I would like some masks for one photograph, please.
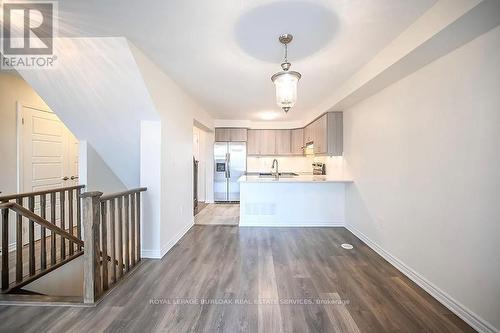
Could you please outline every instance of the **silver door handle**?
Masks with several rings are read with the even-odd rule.
[[[66,176],[62,178],[63,181],[67,181],[69,178]]]
[[[226,157],[227,165],[227,178],[230,178],[230,153],[227,153]]]
[[[77,176],[71,176],[70,179],[73,180],[80,178]]]

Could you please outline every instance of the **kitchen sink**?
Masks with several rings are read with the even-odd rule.
[[[297,173],[289,172],[285,172],[281,173],[280,171],[279,176],[280,177],[285,178],[289,178],[294,177],[299,175]],[[270,173],[259,173],[259,177],[264,178],[269,178],[274,177],[274,174]]]

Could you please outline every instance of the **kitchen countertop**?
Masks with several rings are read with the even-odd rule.
[[[261,177],[257,175],[242,175],[238,180],[238,182],[243,183],[350,183],[354,181],[352,179],[340,178],[335,178],[326,176],[318,175],[301,175],[289,177],[281,177],[277,179],[273,177]]]

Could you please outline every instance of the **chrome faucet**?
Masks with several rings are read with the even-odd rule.
[[[279,169],[278,160],[276,159],[274,159],[272,163],[271,169],[271,173],[272,173],[276,179],[279,179]],[[272,170],[273,168],[274,170],[275,165],[276,163],[276,170],[273,174]]]

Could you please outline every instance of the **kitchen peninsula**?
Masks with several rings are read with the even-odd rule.
[[[281,177],[277,178],[254,175],[244,175],[239,178],[240,190],[240,226],[289,227],[293,226],[310,227],[345,226],[345,188],[353,181],[349,179],[331,178],[325,176],[305,175]]]

